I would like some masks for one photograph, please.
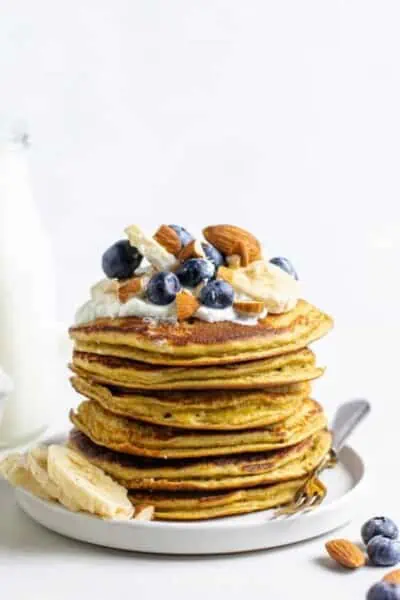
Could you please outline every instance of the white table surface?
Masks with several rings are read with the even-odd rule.
[[[206,557],[183,557],[143,555],[94,547],[65,538],[46,530],[32,521],[16,506],[13,491],[4,482],[0,482],[0,589],[2,598],[19,600],[89,598],[108,599],[114,594],[141,599],[161,597],[166,600],[213,597],[234,599],[247,597],[280,599],[299,598],[335,598],[348,599],[363,598],[370,585],[381,577],[386,570],[367,567],[356,572],[348,572],[336,567],[326,556],[324,544],[331,535],[280,549],[228,556]],[[324,403],[330,413],[338,402],[357,395],[369,397],[373,404],[373,412],[369,419],[353,436],[353,444],[365,459],[368,467],[368,492],[360,508],[358,519],[338,532],[337,536],[359,541],[360,525],[373,514],[385,514],[400,521],[400,506],[398,500],[398,458],[396,443],[400,409],[394,384],[396,377],[396,355],[387,352],[395,347],[395,334],[387,330],[340,331],[338,327],[336,332],[318,344],[317,351],[321,363],[331,365],[325,376],[316,386],[315,397]],[[77,400],[63,385],[54,428],[59,430],[67,427],[67,407]],[[387,420],[388,406],[391,414]]]

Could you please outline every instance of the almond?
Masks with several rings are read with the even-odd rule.
[[[241,257],[237,254],[233,254],[235,255],[228,256],[226,257],[226,261],[229,267],[235,269],[235,268],[239,268],[241,265]]]
[[[178,321],[182,321],[187,319],[191,317],[195,313],[199,306],[199,302],[189,291],[183,290],[177,294],[176,298],[176,302],[177,312]]]
[[[261,314],[264,310],[265,306],[263,302],[257,301],[237,301],[233,303],[233,307],[236,311],[245,315],[254,316]]]
[[[253,261],[261,258],[261,246],[258,240],[249,232],[239,227],[231,225],[217,225],[208,227],[203,230],[204,238],[214,246],[223,254],[229,256],[236,254],[240,256],[242,266],[246,266]]]
[[[360,548],[353,543],[345,539],[335,539],[337,540],[332,540],[326,543],[326,549],[331,558],[333,559],[341,565],[347,568],[354,569],[363,566],[366,562],[366,558],[364,554],[360,549]]]
[[[193,240],[184,247],[183,247],[178,256],[179,260],[183,262],[191,258],[205,258],[205,253],[199,240]]]
[[[117,295],[120,302],[125,303],[129,299],[142,293],[144,289],[146,282],[146,278],[142,276],[143,277],[134,277],[128,280],[124,281],[119,284]]]
[[[400,585],[400,569],[396,569],[388,573],[383,577],[383,581],[395,584]]]
[[[136,507],[135,513],[134,520],[149,521],[153,520],[154,516],[155,509],[154,506],[148,505],[147,506],[143,505],[144,506],[140,506]]]
[[[176,256],[178,255],[182,247],[182,245],[178,235],[172,228],[166,225],[161,225],[153,237],[160,245],[164,247],[167,251]]]

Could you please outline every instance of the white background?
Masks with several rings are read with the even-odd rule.
[[[98,0],[0,0],[0,117],[25,120],[32,137],[31,164],[37,202],[53,243],[58,282],[60,320],[70,322],[77,304],[85,300],[89,284],[101,276],[100,259],[105,248],[120,237],[126,224],[138,223],[151,230],[164,222],[180,223],[197,232],[205,225],[224,221],[247,227],[264,240],[270,253],[290,256],[301,276],[306,296],[336,316],[336,333],[321,344],[320,357],[331,366],[321,388],[328,407],[350,395],[365,394],[374,401],[374,417],[357,439],[377,471],[387,473],[372,504],[375,510],[382,511],[396,488],[388,473],[398,467],[396,455],[384,453],[394,435],[398,413],[396,396],[400,243],[400,75],[400,5],[397,1],[337,0],[214,0],[210,1]],[[302,597],[317,598],[330,592],[343,598],[363,597],[365,588],[381,575],[338,576],[318,563],[323,541],[279,552],[205,561],[140,558],[86,548],[45,533],[22,517],[4,493],[7,510],[0,515],[0,565],[6,565],[8,598],[37,597],[47,579],[52,598],[71,598],[73,573],[80,577],[75,593],[83,595],[84,583],[100,599],[114,593],[149,598],[156,589],[163,598],[232,597],[289,598],[300,588]],[[382,453],[371,452],[371,434]],[[387,405],[391,404],[391,424],[387,423]]]

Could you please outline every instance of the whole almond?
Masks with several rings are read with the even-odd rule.
[[[245,315],[251,316],[255,316],[261,314],[265,307],[264,303],[259,301],[237,301],[233,303],[233,307],[236,311]]]
[[[199,240],[192,240],[191,242],[182,248],[178,256],[179,260],[183,262],[189,259],[194,258],[205,258],[205,253]]]
[[[388,573],[383,577],[383,581],[395,584],[400,585],[400,569],[396,569]]]
[[[176,297],[176,301],[177,315],[178,321],[182,321],[191,318],[197,310],[200,304],[196,297],[189,292],[185,290],[178,292]]]
[[[366,564],[366,557],[359,547],[353,543],[345,539],[337,539],[327,542],[325,546],[328,553],[331,557],[333,559],[341,565],[350,569],[356,569]]]
[[[144,290],[146,279],[145,277],[134,277],[130,279],[119,283],[117,292],[118,298],[120,302],[124,303],[132,297],[139,295]]]
[[[154,239],[170,253],[176,256],[178,255],[181,249],[182,245],[178,235],[172,228],[167,225],[161,225],[153,237]]]
[[[261,246],[258,240],[249,232],[239,227],[231,225],[217,225],[208,227],[203,230],[204,236],[208,242],[217,248],[223,255],[230,256],[236,254],[240,256],[242,266],[246,266],[250,263],[261,258]]]

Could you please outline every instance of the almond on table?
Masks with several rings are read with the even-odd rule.
[[[331,558],[343,566],[350,569],[355,569],[365,565],[366,561],[366,557],[365,555],[358,546],[346,539],[337,539],[327,542],[325,546],[327,551]]]

